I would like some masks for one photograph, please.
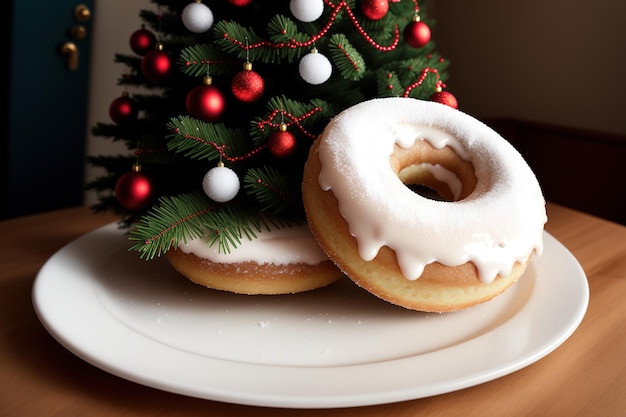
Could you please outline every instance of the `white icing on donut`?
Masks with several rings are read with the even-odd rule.
[[[321,136],[318,151],[322,167],[319,180],[322,189],[332,191],[338,201],[339,209],[348,224],[350,232],[356,239],[360,256],[366,261],[373,260],[383,245],[393,249],[403,275],[410,280],[419,278],[425,266],[436,261],[448,266],[458,266],[470,261],[476,265],[481,281],[488,283],[494,280],[497,274],[508,275],[516,262],[524,262],[534,250],[538,256],[542,251],[543,226],[547,220],[543,195],[535,176],[519,153],[493,130],[471,116],[441,104],[407,98],[381,98],[360,103],[340,113],[328,125]],[[437,150],[449,145],[458,156],[472,163],[477,181],[475,189],[464,199],[451,202],[431,200],[413,192],[403,184],[391,167],[390,158],[396,144],[405,148],[412,147],[416,140],[426,140]]]
[[[251,240],[244,237],[236,248],[231,248],[230,252],[219,251],[217,244],[209,245],[204,238],[196,238],[185,242],[179,242],[178,249],[186,253],[192,253],[199,257],[218,263],[231,263],[254,262],[261,264],[287,265],[298,263],[312,265],[317,265],[329,259],[322,250],[306,225],[300,226],[267,230],[257,233],[257,238]]]
[[[429,172],[433,175],[435,179],[448,185],[453,195],[454,200],[458,200],[461,194],[462,188],[462,184],[460,180],[455,173],[445,168],[438,164],[431,164],[425,163],[421,165],[424,165]]]

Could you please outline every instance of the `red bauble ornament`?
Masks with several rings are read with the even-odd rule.
[[[431,31],[428,25],[423,22],[414,19],[413,21],[406,26],[403,32],[403,36],[405,41],[411,46],[415,48],[419,48],[423,47],[430,41],[431,35]]]
[[[151,203],[154,197],[154,187],[150,178],[141,172],[141,165],[135,164],[132,171],[124,174],[119,178],[114,189],[115,197],[122,206],[131,211],[137,211],[148,207]]]
[[[234,6],[239,7],[244,7],[250,4],[253,0],[228,0],[229,3]]]
[[[272,133],[268,139],[267,147],[269,151],[274,157],[283,159],[289,157],[295,152],[297,144],[295,136],[291,132],[287,131],[287,126],[283,123],[278,131]]]
[[[130,46],[133,52],[137,54],[142,56],[151,51],[154,50],[157,42],[157,40],[154,34],[145,28],[142,28],[132,33],[130,40]]]
[[[226,106],[226,100],[221,91],[216,87],[211,84],[211,77],[204,77],[204,84],[194,87],[187,95],[185,104],[188,112],[192,117],[208,122],[216,122],[223,116]]]
[[[162,45],[158,45],[156,49],[147,53],[143,58],[141,62],[141,71],[144,77],[150,82],[157,84],[164,82],[170,75],[172,71],[172,59],[169,53],[162,50]]]
[[[373,20],[377,20],[381,19],[386,16],[389,8],[389,0],[363,0],[361,4],[361,8],[363,13],[366,18]]]
[[[265,86],[263,78],[256,72],[252,70],[252,64],[247,61],[244,65],[244,70],[235,75],[231,84],[231,90],[234,96],[240,101],[246,103],[251,103],[257,101],[264,94]]]
[[[124,91],[121,96],[117,98],[110,104],[109,109],[109,113],[110,117],[116,124],[121,125],[127,122],[136,120],[138,113],[138,109],[135,101],[129,97],[128,92]]]
[[[437,102],[446,105],[455,109],[458,109],[458,101],[454,95],[446,91],[441,91],[433,94],[430,98],[431,101]]]

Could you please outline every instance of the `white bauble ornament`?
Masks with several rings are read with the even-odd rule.
[[[299,72],[301,76],[307,83],[315,85],[321,84],[328,80],[332,73],[332,66],[327,57],[317,51],[314,47],[311,52],[302,58],[299,64]]]
[[[295,18],[302,22],[312,22],[318,19],[322,15],[324,8],[324,4],[323,0],[290,0],[290,10]]]
[[[219,163],[217,167],[210,169],[205,175],[203,179],[202,186],[205,193],[208,197],[217,202],[226,202],[232,200],[237,194],[240,188],[240,183],[237,174],[232,170],[224,166],[223,163]]]
[[[212,11],[205,5],[200,0],[196,0],[195,2],[189,4],[183,9],[181,17],[184,26],[190,31],[196,33],[203,33],[210,29],[214,21],[214,17]]]

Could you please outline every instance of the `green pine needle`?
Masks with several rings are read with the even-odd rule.
[[[330,54],[333,62],[339,70],[343,78],[354,81],[358,81],[365,75],[366,69],[365,61],[362,56],[350,43],[345,35],[341,34],[336,34],[331,37],[330,44]]]
[[[287,216],[277,217],[267,213],[262,213],[246,204],[218,204],[199,192],[170,197],[162,197],[157,204],[135,224],[129,235],[129,240],[135,242],[130,249],[139,252],[142,259],[149,260],[160,256],[170,250],[193,239],[203,238],[209,246],[218,245],[218,252],[227,253],[239,246],[244,238],[250,240],[256,239],[259,233],[276,228],[280,228],[303,222],[295,216]]]
[[[259,130],[258,125],[269,122],[276,124],[283,122],[288,123],[292,121],[289,118],[279,113],[271,120],[267,120],[267,116],[277,111],[282,111],[295,117],[299,118],[308,113],[313,112],[310,116],[300,120],[299,125],[308,132],[314,134],[319,134],[323,128],[333,115],[333,107],[328,103],[322,100],[316,99],[312,99],[309,103],[305,103],[291,99],[284,95],[269,98],[266,107],[268,112],[261,117],[256,117],[252,122],[249,134],[255,146],[260,146],[267,142],[269,136],[276,131],[275,128],[265,127]],[[300,133],[298,129],[294,128],[292,133],[296,135]],[[320,110],[312,112],[316,109]]]
[[[218,48],[211,44],[193,44],[182,49],[178,62],[180,71],[188,75],[196,77],[210,76],[228,74],[232,69],[232,65],[225,65],[229,60],[228,56],[220,52]],[[240,68],[240,63],[237,63],[237,67]],[[209,64],[212,62],[216,64],[213,65]]]
[[[224,124],[211,123],[203,122],[188,116],[180,116],[171,119],[167,126],[172,133],[168,136],[168,149],[191,159],[216,161],[225,156],[230,157],[236,157],[242,155],[247,151],[245,138],[247,134],[246,130],[240,129],[227,128]]]
[[[378,92],[379,96],[384,97],[401,97],[404,93],[404,89],[396,73],[387,71],[386,70],[382,70],[377,72],[377,82]]]
[[[250,169],[244,178],[244,185],[247,191],[257,199],[263,208],[261,211],[277,215],[301,210],[302,204],[299,194],[299,190],[302,177],[293,175],[287,176],[268,166],[258,169]]]
[[[215,43],[221,49],[228,54],[233,54],[242,60],[261,61],[264,56],[258,55],[269,51],[260,51],[266,48],[258,48],[246,50],[243,46],[263,41],[263,39],[255,33],[253,29],[245,27],[238,23],[231,20],[220,20],[214,24],[213,29],[216,38]],[[231,41],[236,39],[238,42]],[[268,52],[273,54],[273,51]]]
[[[179,242],[184,242],[203,235],[203,226],[202,217],[215,207],[208,198],[198,193],[185,194],[187,195],[168,197],[162,197],[157,205],[141,218],[130,233],[129,240],[137,242],[130,249],[140,252],[142,258],[151,259],[166,252],[172,247],[176,247]]]

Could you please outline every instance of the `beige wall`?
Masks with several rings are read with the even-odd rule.
[[[558,0],[529,0],[524,2],[508,0],[430,0],[431,13],[437,20],[433,30],[433,39],[437,44],[437,50],[451,61],[449,87],[460,101],[461,109],[479,118],[496,117],[508,117],[601,131],[626,134],[626,2],[621,0],[574,1]]]

